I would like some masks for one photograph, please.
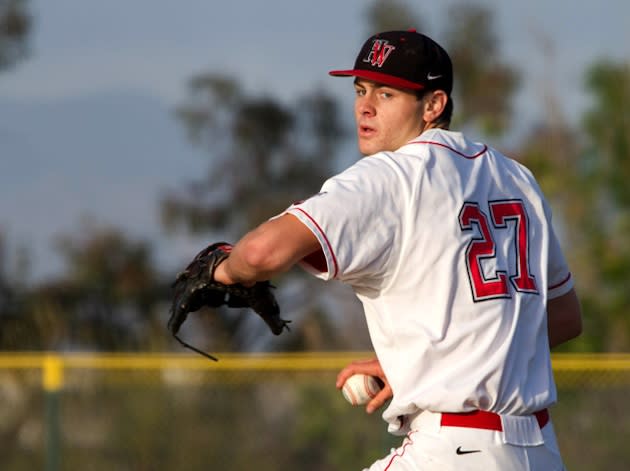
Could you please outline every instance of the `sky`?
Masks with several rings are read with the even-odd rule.
[[[27,246],[33,255],[32,277],[43,280],[62,270],[61,258],[55,253],[53,240],[61,234],[81,235],[85,219],[122,228],[133,237],[151,240],[159,263],[168,270],[195,254],[203,238],[165,235],[160,227],[158,197],[165,189],[177,187],[207,169],[208,156],[191,145],[172,112],[186,97],[187,81],[197,73],[209,71],[227,73],[237,77],[250,93],[269,94],[288,103],[317,86],[349,103],[352,93],[349,81],[327,77],[328,70],[350,66],[367,35],[365,15],[367,0],[288,0],[244,1],[184,0],[165,2],[150,0],[28,0],[34,23],[28,58],[0,76],[0,230],[8,239],[10,249]],[[523,83],[515,103],[515,126],[523,129],[537,120],[542,108],[541,90],[548,87],[556,93],[568,120],[575,123],[590,103],[583,86],[584,70],[598,59],[630,62],[630,2],[626,0],[575,1],[565,0],[488,0],[476,2],[492,10],[502,57],[523,75]],[[461,1],[415,1],[424,32],[441,42],[449,20],[449,7],[457,8]],[[546,59],[541,46],[546,39],[553,45],[552,54]]]

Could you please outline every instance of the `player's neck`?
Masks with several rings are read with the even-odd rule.
[[[448,130],[448,126],[445,126],[444,124],[437,122],[424,122],[423,120],[423,126],[422,126],[420,134],[421,134],[431,129],[439,129]]]

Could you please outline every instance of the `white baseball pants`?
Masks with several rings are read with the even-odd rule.
[[[441,425],[441,414],[424,411],[411,420],[410,431],[399,448],[391,450],[390,454],[362,471],[520,471],[561,471],[565,470],[558,447],[553,426],[550,419],[541,429],[533,415],[529,419],[520,417],[501,417],[503,426],[501,431],[478,428]]]

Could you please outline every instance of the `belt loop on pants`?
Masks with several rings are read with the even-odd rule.
[[[499,431],[503,431],[501,415],[487,411],[477,410],[475,411],[460,413],[442,413],[440,421],[442,426],[474,428]],[[549,410],[545,408],[533,414],[537,420],[538,424],[541,429],[549,422]]]

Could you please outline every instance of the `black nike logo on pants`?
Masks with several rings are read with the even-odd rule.
[[[462,450],[460,445],[456,450],[456,454],[458,455],[462,455],[466,454],[475,453],[481,452],[481,450]]]

